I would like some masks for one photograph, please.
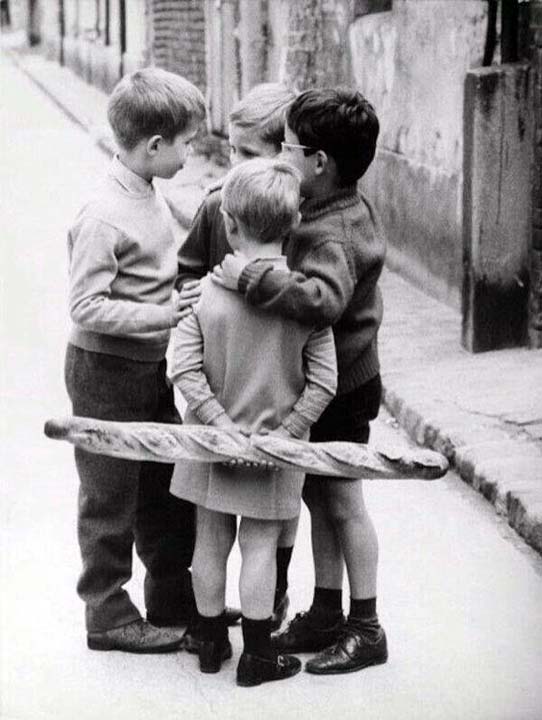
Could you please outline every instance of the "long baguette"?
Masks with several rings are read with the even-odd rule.
[[[446,458],[438,453],[423,449],[373,447],[361,444],[341,442],[313,443],[270,435],[245,436],[240,433],[228,432],[207,426],[166,424],[143,422],[117,422],[78,417],[47,420],[44,430],[47,437],[66,441],[89,452],[133,460],[171,463],[183,460],[212,463],[233,460],[257,463],[270,463],[276,467],[294,469],[314,474],[346,478],[385,479],[437,479],[446,473],[448,466]]]

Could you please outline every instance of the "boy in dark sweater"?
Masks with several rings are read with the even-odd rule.
[[[288,111],[282,157],[301,170],[302,222],[285,243],[289,273],[279,272],[263,261],[250,263],[240,255],[228,255],[212,277],[225,286],[243,292],[248,301],[268,310],[318,327],[333,326],[338,362],[338,392],[334,399],[311,430],[311,441],[369,441],[369,421],[377,417],[381,396],[377,336],[382,317],[382,302],[377,283],[383,264],[386,246],[379,220],[368,202],[357,190],[357,183],[374,159],[379,123],[373,108],[360,93],[347,90],[308,90],[297,97]],[[363,500],[362,481],[341,481],[308,475],[303,496],[310,511],[315,577],[314,601],[308,612],[298,614],[285,630],[274,638],[279,652],[318,652],[306,665],[306,670],[320,675],[349,672],[387,661],[387,641],[376,612],[376,586],[378,546],[376,534]],[[350,612],[346,621],[342,612],[343,562],[346,566],[350,589]]]
[[[69,233],[70,284],[69,299],[72,328],[66,356],[65,376],[74,414],[106,420],[180,422],[166,370],[165,356],[171,330],[190,309],[190,290],[180,296],[173,290],[177,271],[177,248],[171,213],[161,193],[153,184],[153,177],[172,178],[183,166],[192,140],[205,116],[204,98],[195,86],[176,74],[149,68],[124,77],[112,92],[107,115],[120,148],[102,185],[81,211]],[[179,634],[144,621],[123,586],[131,577],[133,544],[146,568],[145,597],[148,618],[160,624],[183,615],[186,623],[192,611],[193,597],[189,573],[194,543],[194,507],[169,494],[173,465],[145,462],[141,463],[97,455],[76,448],[75,457],[79,478],[78,535],[83,567],[77,589],[86,607],[87,642],[90,649],[148,653],[165,652],[181,646]]]

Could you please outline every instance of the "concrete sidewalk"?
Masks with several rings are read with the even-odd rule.
[[[463,350],[460,345],[461,319],[459,313],[427,296],[390,271],[384,271],[381,285],[384,297],[385,315],[380,337],[381,356],[386,405],[398,421],[418,443],[442,451],[463,479],[484,495],[530,545],[542,554],[542,350],[515,349],[472,355]],[[20,36],[3,36],[2,45],[13,61],[71,118],[86,130],[103,150],[111,154],[115,148],[106,121],[106,96],[64,68],[23,47]],[[225,169],[204,154],[195,154],[176,179],[159,183],[173,206],[184,233],[199,204],[207,185],[225,173]]]

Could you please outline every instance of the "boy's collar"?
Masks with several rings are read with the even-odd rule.
[[[154,188],[152,184],[131,170],[123,164],[118,155],[115,155],[111,164],[111,174],[130,194],[144,196],[151,194]]]
[[[304,219],[313,218],[327,213],[334,210],[349,207],[356,203],[358,195],[356,184],[338,189],[333,193],[324,197],[312,198],[304,199],[300,207],[300,210]]]

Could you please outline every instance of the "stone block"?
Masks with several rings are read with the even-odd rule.
[[[517,63],[468,71],[465,88],[464,136],[463,234],[464,279],[463,290],[463,345],[473,353],[527,344],[528,257],[531,228],[531,169],[533,134],[531,106],[532,90],[528,65]]]

